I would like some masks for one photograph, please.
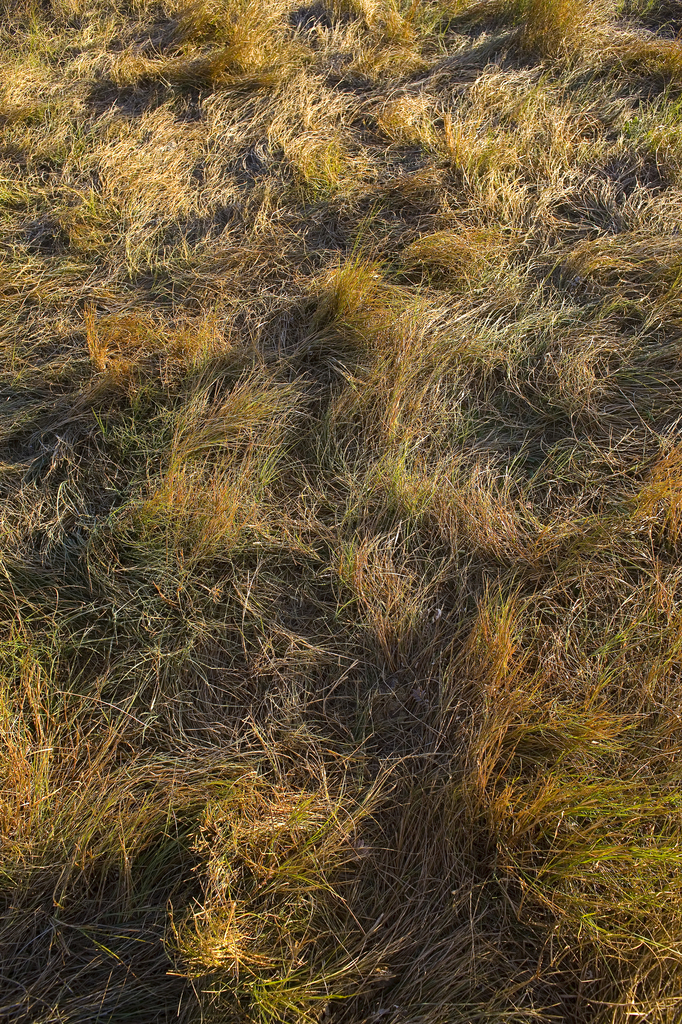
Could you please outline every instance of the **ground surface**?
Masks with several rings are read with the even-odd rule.
[[[682,64],[680,4],[518,0],[472,3],[383,0],[199,0],[197,4],[3,0],[0,34],[0,1019],[10,1022],[334,1022],[338,1024],[521,1024],[525,1022],[676,1022],[682,1019]]]

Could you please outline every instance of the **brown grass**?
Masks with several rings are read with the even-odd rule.
[[[194,1021],[264,1024],[676,1024],[682,1014],[680,732],[682,709],[682,458],[680,444],[682,225],[679,13],[674,4],[359,0],[204,0],[191,4],[11,1],[0,14],[0,1018],[10,1024]]]

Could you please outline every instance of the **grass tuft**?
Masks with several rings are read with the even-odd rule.
[[[527,0],[521,7],[523,22],[521,37],[521,45],[526,51],[548,57],[556,56],[570,51],[580,45],[586,31],[591,28],[596,6],[593,0],[582,0],[575,2],[568,0]]]

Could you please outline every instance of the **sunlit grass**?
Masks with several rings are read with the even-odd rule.
[[[265,1024],[676,1024],[682,1014],[680,731],[682,708],[682,458],[680,442],[682,228],[679,10],[672,4],[515,0],[322,0],[205,0],[157,5],[12,0],[1,13],[0,81],[0,1018],[39,1024],[173,1020]]]

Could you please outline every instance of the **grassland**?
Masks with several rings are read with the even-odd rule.
[[[200,0],[188,6],[171,0],[2,0],[0,33],[0,1019],[12,1024],[199,1022],[230,1024],[680,1024],[682,1009],[682,49],[682,8],[672,0],[462,0]]]

